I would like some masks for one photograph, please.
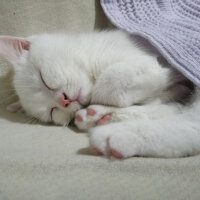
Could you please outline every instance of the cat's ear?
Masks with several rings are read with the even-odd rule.
[[[2,56],[6,59],[13,64],[15,64],[17,63],[19,59],[22,55],[24,51],[28,51],[30,47],[30,42],[28,40],[21,38],[6,36],[0,36],[0,56]]]
[[[19,101],[16,102],[11,104],[7,106],[7,110],[11,112],[16,112],[20,110],[21,110],[22,106],[21,108],[21,105]]]

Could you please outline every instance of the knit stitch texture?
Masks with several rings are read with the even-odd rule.
[[[149,40],[160,52],[168,61],[173,66],[199,87],[200,87],[200,0],[101,0],[101,4],[106,14],[116,26],[129,32],[129,33],[139,35]]]

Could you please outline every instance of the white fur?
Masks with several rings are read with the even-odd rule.
[[[200,152],[200,137],[198,121],[198,115],[200,112],[200,107],[199,96],[194,101],[194,105],[188,108],[173,102],[174,98],[181,98],[182,94],[178,91],[182,88],[173,86],[181,79],[175,76],[176,72],[169,68],[163,67],[157,60],[156,56],[147,54],[136,45],[133,41],[129,39],[128,35],[120,31],[110,31],[108,32],[98,32],[82,34],[45,34],[33,36],[23,40],[30,42],[30,50],[20,48],[20,54],[14,54],[12,62],[14,65],[14,86],[19,97],[20,102],[23,108],[28,114],[46,122],[52,121],[57,124],[67,124],[74,118],[76,111],[84,120],[80,122],[76,118],[75,123],[80,129],[85,130],[90,129],[91,135],[90,140],[91,146],[95,147],[106,155],[114,150],[120,153],[124,157],[128,157],[137,155],[146,156],[154,156],[173,157],[196,154]],[[58,104],[57,99],[63,92],[71,99],[77,96],[80,90],[80,101],[71,103],[68,107],[64,108]],[[9,59],[8,51],[11,46],[6,44],[4,38],[0,38],[0,54]],[[110,124],[93,128],[98,120],[107,114],[111,114],[112,116]],[[96,111],[96,115],[92,116],[87,115],[87,108],[80,110],[82,107],[86,107],[89,104],[95,104],[89,107]],[[46,88],[41,79],[40,72],[48,86],[54,89],[53,91]],[[53,107],[56,107],[53,112],[51,120],[50,112]],[[12,47],[12,52],[16,49]]]
[[[194,101],[194,102],[191,106],[180,113],[176,114],[175,113],[170,116],[156,119],[152,120],[149,120],[148,116],[135,120],[126,120],[122,122],[117,123],[113,123],[95,128],[91,130],[91,136],[90,141],[92,146],[96,147],[102,152],[108,156],[110,150],[116,150],[121,153],[124,157],[128,157],[138,155],[142,156],[165,157],[177,157],[190,155],[194,155],[200,153],[200,127],[199,122],[200,104],[199,95]]]

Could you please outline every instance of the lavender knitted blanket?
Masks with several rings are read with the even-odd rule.
[[[173,66],[199,87],[200,87],[200,0],[101,0],[101,4],[106,14],[115,25],[133,34],[139,35],[149,40],[160,52],[168,61]]]

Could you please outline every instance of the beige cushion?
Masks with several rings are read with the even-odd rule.
[[[163,200],[171,199],[182,200],[186,199],[191,200],[200,200],[200,194],[199,190],[200,184],[200,156],[178,159],[133,158],[125,160],[115,160],[93,155],[88,148],[88,137],[84,134],[75,132],[72,128],[66,128],[49,125],[41,124],[27,117],[22,113],[8,113],[5,108],[7,104],[15,99],[14,93],[10,86],[10,79],[8,73],[10,65],[2,59],[0,61],[0,200],[113,200],[129,200],[133,199],[140,200]],[[0,0],[0,34],[4,35],[27,36],[33,34],[44,32],[77,31],[89,31],[95,28],[104,28],[110,26],[102,12],[98,0]]]

